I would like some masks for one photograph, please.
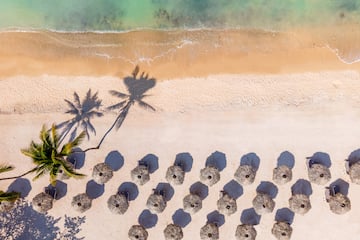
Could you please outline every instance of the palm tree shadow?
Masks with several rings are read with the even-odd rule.
[[[156,109],[144,101],[144,98],[148,96],[144,94],[156,85],[156,78],[149,78],[149,76],[143,72],[139,75],[139,68],[140,67],[136,66],[132,73],[132,76],[125,77],[123,81],[126,87],[128,94],[113,90],[110,91],[110,94],[124,100],[107,108],[109,110],[121,110],[116,121],[116,129],[119,129],[121,126],[123,121],[126,117],[131,105],[137,103],[140,107],[154,111]]]
[[[70,132],[70,140],[74,139],[77,134],[78,127],[82,129],[86,134],[88,139],[90,139],[90,135],[89,131],[95,135],[96,135],[96,130],[91,121],[94,117],[102,117],[104,114],[100,110],[101,105],[102,101],[98,97],[98,91],[93,95],[90,88],[81,102],[79,95],[75,92],[73,93],[74,97],[74,102],[64,99],[67,104],[69,108],[65,113],[70,114],[74,117],[69,120],[63,122],[57,125],[57,129],[63,129],[60,136],[61,142]]]

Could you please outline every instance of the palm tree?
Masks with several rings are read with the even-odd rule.
[[[140,76],[138,76],[139,72],[139,68],[140,67],[136,66],[132,73],[132,76],[124,78],[124,82],[128,91],[128,94],[113,90],[108,91],[110,94],[123,100],[107,108],[109,110],[119,110],[118,115],[111,127],[107,131],[102,138],[99,143],[96,147],[86,149],[84,152],[90,150],[99,149],[102,143],[106,137],[111,131],[115,126],[118,131],[121,126],[129,111],[131,106],[137,103],[140,107],[154,111],[156,109],[142,100],[149,95],[143,94],[147,91],[155,86],[156,82],[155,78],[149,78],[148,75],[143,72]]]
[[[13,202],[17,200],[20,196],[20,193],[16,192],[5,192],[1,190],[0,191],[0,202],[5,201]],[[10,171],[14,169],[14,167],[9,165],[3,165],[5,164],[1,165],[0,166],[0,173],[6,172]]]
[[[62,141],[73,128],[70,139],[74,139],[78,128],[81,127],[86,134],[88,139],[90,138],[89,130],[96,135],[96,131],[90,120],[95,117],[102,117],[104,113],[98,111],[101,106],[102,100],[98,99],[98,93],[92,94],[90,89],[89,89],[84,99],[81,102],[79,96],[75,91],[74,94],[74,102],[64,99],[68,105],[70,109],[65,112],[74,116],[73,118],[58,125],[57,124],[57,128],[64,128],[60,136],[60,144]],[[74,125],[76,127],[73,129]]]
[[[60,141],[55,125],[52,124],[51,135],[44,125],[40,131],[40,135],[41,143],[36,143],[32,141],[28,149],[22,149],[21,152],[25,155],[31,158],[36,165],[34,168],[19,176],[0,179],[1,180],[13,179],[21,177],[34,172],[37,173],[33,180],[35,180],[44,175],[50,173],[50,181],[53,186],[56,186],[56,182],[57,174],[61,168],[68,176],[77,178],[78,177],[82,177],[85,175],[75,172],[74,170],[66,159],[72,152],[73,148],[79,145],[82,140],[85,136],[85,132],[84,131],[77,137],[72,141],[65,144],[60,148]]]

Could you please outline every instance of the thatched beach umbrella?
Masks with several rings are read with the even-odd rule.
[[[202,169],[201,168],[200,175],[200,180],[205,184],[209,186],[211,186],[217,183],[220,179],[220,174],[218,169],[212,166],[208,166]]]
[[[9,211],[15,206],[15,201],[0,201],[0,213],[4,212],[8,212]]]
[[[360,161],[357,162],[353,164],[349,167],[349,175],[352,182],[356,184],[360,184]]]
[[[110,197],[107,202],[108,207],[111,212],[117,214],[124,214],[127,210],[129,206],[129,204],[126,196],[122,194],[117,194],[110,196]]]
[[[316,164],[312,164],[311,167],[308,168],[308,175],[310,182],[317,184],[322,185],[326,184],[331,178],[331,174],[329,168],[328,168],[325,166],[324,165],[315,163]]]
[[[279,240],[288,240],[291,238],[292,232],[292,227],[286,222],[275,222],[272,229],[272,234]]]
[[[183,204],[184,210],[192,214],[193,214],[199,211],[202,207],[202,199],[196,194],[188,194],[190,195],[185,196],[183,200]]]
[[[103,184],[109,181],[113,176],[113,172],[112,168],[105,163],[100,163],[94,166],[92,176],[94,181],[99,184]]]
[[[215,240],[219,239],[219,229],[217,225],[213,223],[207,223],[207,224],[203,226],[200,230],[200,236],[201,240]]]
[[[149,172],[148,167],[143,165],[139,165],[131,171],[131,177],[132,179],[136,184],[143,185],[149,181],[150,180],[150,176]]]
[[[46,193],[42,192],[38,194],[32,199],[32,203],[33,209],[41,213],[45,213],[53,207],[53,197]]]
[[[302,215],[308,212],[311,208],[311,204],[310,200],[308,196],[303,194],[293,194],[289,200],[289,205],[290,209],[294,212]]]
[[[336,193],[334,196],[330,196],[329,201],[330,210],[334,213],[337,214],[342,214],[346,213],[351,210],[351,204],[350,199],[346,196],[340,193]]]
[[[184,181],[185,173],[181,167],[179,166],[173,165],[168,168],[166,174],[166,180],[170,183],[176,185],[181,185]]]
[[[147,240],[148,236],[148,233],[144,227],[140,225],[134,225],[129,229],[128,236],[130,240]]]
[[[242,224],[237,226],[235,234],[236,240],[255,240],[257,235],[257,232],[253,225],[246,224]]]
[[[86,193],[81,193],[83,194],[79,194],[73,197],[71,204],[73,208],[77,211],[82,213],[89,209],[90,209],[92,201]]]
[[[173,224],[168,224],[164,230],[164,236],[166,240],[181,240],[183,237],[183,232],[181,227],[177,225]]]
[[[151,194],[147,200],[147,201],[146,205],[149,210],[153,213],[159,213],[163,212],[167,205],[165,200],[163,196],[160,194],[152,193],[154,194]]]
[[[274,167],[273,174],[273,181],[278,184],[281,185],[287,183],[292,180],[292,169],[285,165],[281,165],[275,168]]]
[[[239,183],[243,185],[248,185],[253,183],[255,179],[256,175],[256,169],[255,169],[250,165],[242,165],[240,166],[239,166],[234,175],[235,180]]]
[[[275,203],[271,197],[270,195],[263,193],[257,193],[256,197],[252,200],[253,207],[257,214],[262,215],[260,214],[270,213],[274,210],[275,204]]]
[[[222,195],[220,198],[217,202],[217,207],[219,212],[226,215],[230,215],[236,212],[237,210],[237,204],[235,199],[225,192],[222,192],[221,195]]]

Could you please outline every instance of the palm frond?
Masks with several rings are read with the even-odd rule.
[[[52,144],[48,130],[47,130],[45,125],[44,124],[40,133],[40,138],[46,145],[51,147],[52,145]]]
[[[84,130],[83,132],[80,133],[78,137],[77,137],[72,141],[69,142],[63,146],[61,152],[60,150],[60,155],[62,156],[66,156],[70,154],[71,153],[73,148],[79,145],[83,139],[84,139],[86,134]]]
[[[59,138],[58,134],[56,130],[56,126],[57,125],[53,124],[51,129],[53,144],[53,148],[57,149],[59,142]]]
[[[102,117],[104,114],[102,112],[94,111],[90,111],[86,113],[86,115],[88,118],[92,118],[96,116],[97,117]]]
[[[0,202],[4,201],[8,201],[12,202],[17,200],[20,196],[20,193],[18,192],[4,192],[0,191]]]
[[[94,133],[94,135],[96,135],[96,131],[94,127],[90,121],[91,120],[86,120],[86,123],[90,130],[90,131]]]
[[[66,99],[63,100],[68,104],[69,108],[70,106],[70,111],[69,109],[66,113],[78,114],[79,112],[77,107],[70,101]]]
[[[75,91],[73,95],[74,95],[74,100],[76,104],[76,108],[81,109],[81,104],[79,96]]]
[[[62,159],[59,159],[59,161],[66,174],[71,177],[80,178],[86,176],[86,175],[76,172],[69,164],[68,162]]]
[[[125,100],[121,102],[111,106],[107,107],[108,110],[113,110],[122,108],[127,101],[128,100]]]
[[[139,72],[139,67],[137,64],[134,70],[133,69],[132,75],[135,79],[138,74]]]
[[[139,105],[140,106],[146,109],[149,109],[153,111],[156,111],[155,108],[145,102],[141,100],[138,100],[137,102]]]
[[[112,95],[116,97],[123,98],[127,98],[130,96],[128,94],[122,93],[114,90],[110,90],[109,93]]]
[[[2,164],[0,164],[0,173],[2,173],[10,171],[14,169],[14,167],[10,165]]]

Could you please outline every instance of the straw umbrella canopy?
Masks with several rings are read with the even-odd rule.
[[[286,222],[275,222],[272,229],[272,234],[279,240],[288,240],[291,238],[292,232],[292,227]]]
[[[200,175],[200,180],[204,183],[209,186],[211,186],[217,183],[220,179],[220,174],[218,169],[212,166],[208,166],[202,169],[201,168]]]
[[[90,209],[92,201],[86,193],[81,193],[83,194],[79,194],[73,197],[71,204],[73,208],[77,211],[82,213],[89,209]]]
[[[14,208],[15,202],[13,201],[0,201],[0,213],[5,212],[7,212]]]
[[[334,196],[330,196],[329,201],[330,210],[334,213],[337,214],[343,214],[351,210],[351,204],[350,199],[346,196],[340,193],[336,193]]]
[[[70,178],[71,177],[67,174],[66,173],[63,168],[64,167],[60,167],[58,172],[57,176],[59,180],[66,180]],[[74,170],[74,168],[75,168],[73,164],[69,162],[67,162],[67,166],[72,170]]]
[[[310,200],[308,196],[303,194],[293,194],[289,200],[289,205],[290,209],[294,212],[302,215],[307,213],[311,208],[311,204]]]
[[[164,230],[164,236],[166,240],[181,240],[183,237],[183,232],[181,227],[177,225],[173,224],[168,224]]]
[[[117,194],[110,196],[110,197],[107,202],[108,207],[111,212],[117,214],[124,214],[127,210],[129,206],[128,200],[127,199],[125,195],[121,194]]]
[[[238,183],[239,183],[243,185],[248,185],[253,183],[255,179],[256,175],[256,169],[255,169],[250,165],[243,165],[239,166],[234,175],[234,177]]]
[[[322,185],[326,184],[331,178],[331,174],[329,168],[321,164],[314,164],[309,168],[308,169],[308,174],[309,180],[313,183],[317,184]]]
[[[170,183],[176,185],[181,185],[184,181],[185,176],[185,172],[183,170],[180,166],[177,166],[173,165],[168,168],[166,174],[166,180]]]
[[[147,206],[149,210],[153,213],[159,213],[163,212],[167,205],[165,200],[163,196],[162,195],[153,193],[154,194],[151,194],[147,200],[146,206]]]
[[[94,166],[92,176],[94,181],[99,184],[103,184],[109,181],[113,176],[113,172],[112,168],[105,163],[100,163]]]
[[[352,182],[356,184],[360,184],[360,161],[359,161],[355,163],[350,166],[349,171],[349,175]]]
[[[236,212],[237,210],[237,205],[236,200],[226,193],[224,192],[220,198],[217,202],[217,207],[219,212],[226,215],[230,215]]]
[[[184,210],[192,214],[193,214],[199,211],[202,207],[202,199],[197,194],[193,194],[191,193],[186,196],[185,196],[183,200],[183,204]]]
[[[281,165],[275,168],[274,167],[273,174],[273,181],[278,184],[280,185],[285,184],[292,180],[292,169],[285,165]]]
[[[132,179],[136,184],[143,185],[149,181],[150,180],[150,176],[149,172],[148,167],[143,165],[139,165],[131,171],[131,177]]]
[[[207,224],[203,226],[200,230],[200,236],[201,240],[215,240],[219,239],[219,229],[217,225],[213,223],[207,223]]]
[[[242,224],[237,226],[235,234],[236,240],[255,240],[257,235],[257,232],[253,225],[246,224]]]
[[[129,229],[128,234],[128,236],[130,240],[147,240],[148,236],[148,233],[144,227],[140,225],[134,225]]]
[[[53,197],[50,195],[44,192],[40,192],[42,193],[37,194],[32,200],[33,209],[41,213],[45,213],[53,207]]]
[[[255,210],[259,215],[267,213],[271,213],[274,209],[275,205],[275,203],[271,197],[270,196],[270,195],[263,193],[257,193],[256,197],[252,200],[253,207]]]

